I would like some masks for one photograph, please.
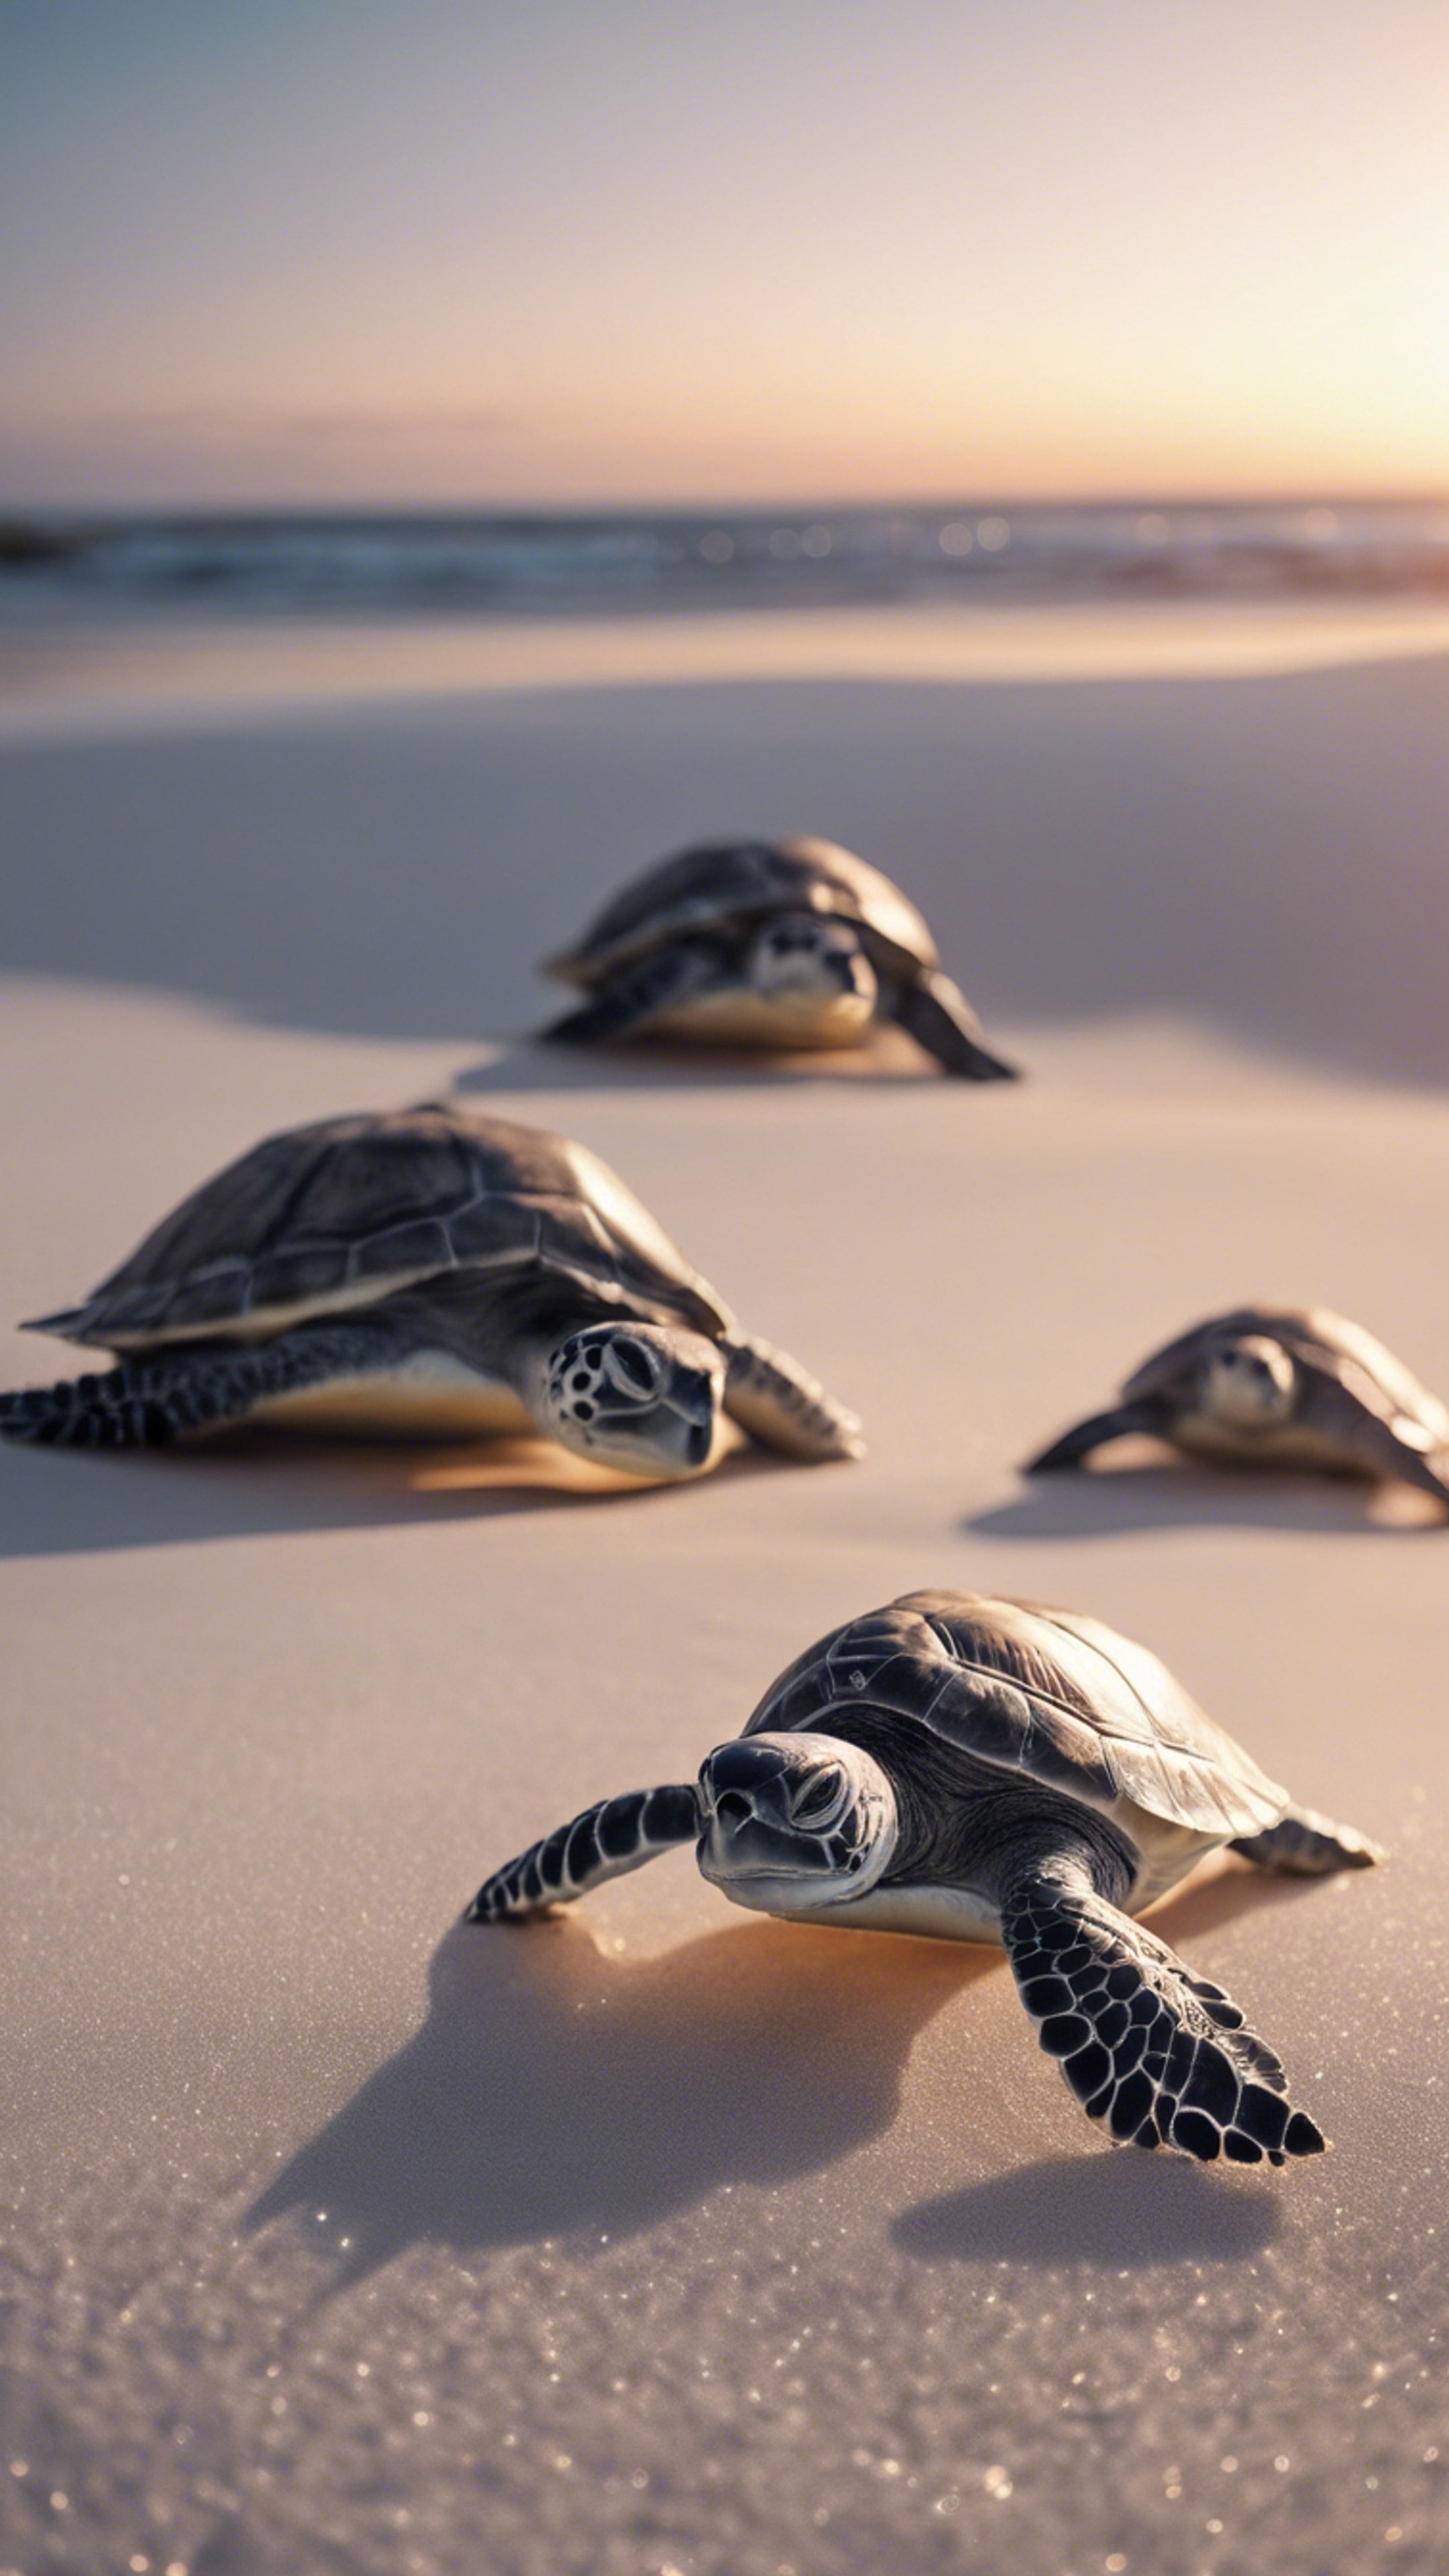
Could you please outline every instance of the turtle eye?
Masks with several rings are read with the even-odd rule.
[[[636,1401],[646,1400],[655,1394],[659,1380],[659,1365],[654,1354],[647,1346],[631,1337],[619,1335],[613,1338],[606,1347],[603,1356],[605,1377],[617,1391]]]
[[[792,1805],[792,1822],[802,1825],[820,1824],[833,1815],[845,1791],[845,1776],[838,1766],[831,1766],[806,1778]]]

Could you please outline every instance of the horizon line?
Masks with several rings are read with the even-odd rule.
[[[1101,493],[964,492],[832,499],[813,494],[742,500],[719,498],[650,500],[404,499],[340,500],[319,498],[147,501],[13,501],[0,494],[0,521],[11,526],[61,519],[84,522],[145,519],[256,522],[292,517],[345,521],[386,517],[441,521],[462,518],[541,520],[649,517],[662,520],[751,519],[782,515],[844,518],[894,512],[975,514],[1042,509],[1187,511],[1229,509],[1428,508],[1449,506],[1449,488],[1389,489],[1349,485],[1165,492],[1148,487]]]

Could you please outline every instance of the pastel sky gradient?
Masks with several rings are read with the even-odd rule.
[[[1449,488],[1449,0],[527,0],[0,0],[0,503],[711,501]]]

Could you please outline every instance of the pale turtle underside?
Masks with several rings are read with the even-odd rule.
[[[831,1732],[832,1722],[865,1707],[913,1721],[972,1757],[1130,1824],[1129,1809],[1219,1840],[1259,1833],[1286,1813],[1289,1798],[1195,1702],[1153,1654],[1090,1618],[1037,1604],[952,1592],[920,1592],[852,1622],[810,1648],[781,1676],[753,1714],[744,1733]],[[908,1732],[899,1758],[909,1762]]]
[[[777,841],[735,841],[699,845],[663,861],[633,881],[605,906],[576,945],[548,962],[548,971],[559,979],[588,988],[614,975],[621,966],[689,935],[734,928],[776,912],[812,911],[849,920],[860,929],[877,963],[889,974],[909,974],[939,965],[937,948],[922,914],[881,872],[839,845],[812,837]]]
[[[391,1114],[345,1116],[273,1136],[233,1163],[184,1201],[80,1307],[36,1320],[32,1328],[120,1351],[201,1336],[263,1338],[304,1318],[373,1305],[404,1286],[455,1273],[514,1283],[534,1271],[573,1285],[584,1300],[721,1338],[732,1328],[728,1310],[617,1175],[587,1149],[551,1133],[489,1115],[432,1105]]]

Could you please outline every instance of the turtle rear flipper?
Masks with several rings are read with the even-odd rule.
[[[698,942],[681,941],[624,966],[584,1002],[544,1029],[540,1034],[545,1042],[590,1044],[622,1039],[645,1030],[657,1017],[719,981],[720,963],[712,949]]]
[[[752,1436],[783,1453],[810,1462],[862,1458],[866,1453],[859,1419],[829,1395],[823,1386],[787,1354],[764,1341],[735,1332],[726,1344],[727,1367],[723,1404],[730,1417]]]
[[[1341,1826],[1311,1809],[1291,1809],[1277,1824],[1253,1836],[1236,1838],[1230,1847],[1260,1867],[1282,1874],[1316,1876],[1375,1866],[1386,1857],[1382,1847],[1352,1827]]]
[[[1061,2061],[1063,2075],[1090,2118],[1104,2122],[1114,2140],[1155,2148],[1161,2143],[1202,2162],[1281,2163],[1323,2151],[1326,2142],[1312,2118],[1289,2101],[1284,2067],[1271,2050],[1245,2027],[1244,2016],[1219,1987],[1194,1976],[1172,1950],[1098,1893],[1088,1858],[1067,1851],[1022,1869],[1008,1884],[1001,1903],[1003,1937],[1020,1996],[1046,2052]]]
[[[898,985],[893,998],[893,1014],[899,1024],[952,1076],[979,1081],[1017,1080],[1020,1069],[993,1054],[984,1044],[981,1023],[952,979],[939,969],[923,969]]]
[[[464,1922],[480,1924],[525,1917],[571,1901],[609,1879],[630,1872],[666,1850],[694,1840],[699,1829],[697,1796],[693,1784],[677,1784],[621,1795],[597,1803],[504,1866],[485,1882],[463,1916]]]
[[[1300,1365],[1303,1381],[1297,1416],[1300,1423],[1340,1449],[1345,1466],[1355,1467],[1381,1481],[1404,1481],[1449,1506],[1449,1447],[1435,1440],[1431,1426],[1395,1409],[1387,1391],[1353,1361],[1341,1361],[1332,1369]]]
[[[1158,1401],[1127,1402],[1083,1420],[1026,1463],[1022,1473],[1045,1474],[1078,1468],[1097,1449],[1117,1439],[1134,1434],[1166,1436],[1169,1427],[1165,1409]]]

